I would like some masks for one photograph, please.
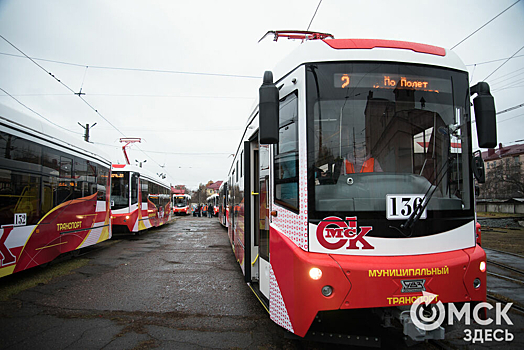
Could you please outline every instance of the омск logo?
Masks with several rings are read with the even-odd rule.
[[[440,300],[435,304],[430,304],[437,295],[429,292],[423,291],[423,296],[415,300],[410,309],[410,316],[412,321],[414,325],[423,330],[427,331],[431,331],[441,326],[444,320],[445,316],[445,309],[443,304]],[[429,316],[424,315],[424,308],[419,306],[424,303],[426,305],[426,309],[431,309],[431,315]]]
[[[345,221],[338,217],[325,217],[318,225],[317,228],[316,233],[318,241],[324,248],[334,250],[342,248],[344,245],[348,244],[346,249],[375,249],[369,242],[367,242],[364,236],[372,230],[372,226],[367,226],[359,227],[361,231],[357,233],[358,229],[357,224],[357,217],[346,217],[346,221]],[[360,242],[359,246],[356,245]]]

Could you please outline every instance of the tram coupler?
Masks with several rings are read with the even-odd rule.
[[[383,322],[382,326],[386,328],[393,327],[395,320],[399,322],[402,327],[404,335],[409,337],[413,341],[419,342],[427,340],[440,340],[445,338],[445,329],[441,326],[433,330],[427,331],[416,326],[411,319],[410,310],[410,306],[400,306],[393,308],[380,308],[374,309],[374,312],[380,316]]]

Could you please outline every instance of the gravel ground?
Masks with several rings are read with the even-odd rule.
[[[509,228],[520,228],[523,227],[519,225],[518,221],[524,221],[524,218],[478,218],[478,222],[480,223],[482,227],[486,227]]]

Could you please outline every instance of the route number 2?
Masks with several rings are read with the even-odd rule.
[[[423,195],[387,195],[386,198],[387,207],[386,210],[386,216],[388,220],[397,220],[406,219],[410,217],[413,212],[415,207],[419,205],[422,201]],[[426,219],[427,215],[427,207],[422,214],[420,219]]]

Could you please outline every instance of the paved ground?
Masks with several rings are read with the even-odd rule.
[[[188,218],[135,237],[124,237],[117,243],[111,242],[86,255],[91,259],[90,263],[69,275],[54,279],[50,283],[27,290],[0,304],[0,349],[124,349],[157,347],[161,349],[242,348],[254,348],[267,344],[269,348],[286,347],[283,331],[269,321],[267,315],[244,283],[227,240],[227,234],[214,219],[200,218]]]
[[[242,275],[231,251],[225,230],[214,219],[185,217],[172,224],[155,229],[136,237],[128,236],[100,244],[81,257],[89,259],[88,263],[69,274],[58,277],[12,296],[6,301],[0,302],[0,349],[272,349],[322,349],[343,348],[325,344],[286,339],[284,330],[270,321],[268,315],[243,281]],[[18,282],[47,270],[38,268],[5,278],[0,281]],[[467,345],[460,330],[455,330],[452,347],[461,347]],[[388,339],[383,339],[384,348],[403,348],[404,344]],[[513,333],[522,332],[522,316],[516,326],[508,327]],[[428,349],[438,348],[431,344],[419,344],[411,349]],[[487,348],[498,348],[502,343],[482,344]],[[509,345],[516,349],[522,344],[521,339]]]

